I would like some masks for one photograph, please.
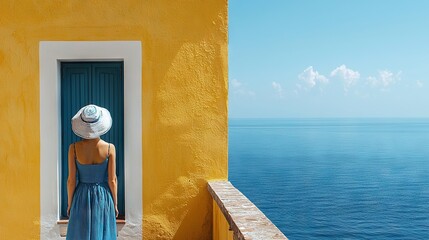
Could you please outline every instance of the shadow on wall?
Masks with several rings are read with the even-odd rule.
[[[208,193],[206,195],[206,188],[202,189],[198,187],[199,183],[192,182],[189,178],[182,177],[163,194],[166,198],[161,198],[152,205],[155,211],[163,212],[163,209],[168,208],[169,214],[162,214],[145,216],[144,220],[144,224],[150,224],[156,226],[150,228],[149,232],[144,232],[145,236],[148,235],[156,238],[157,239],[175,239],[179,240],[184,239],[190,239],[190,236],[194,236],[197,239],[206,239],[210,238],[212,231],[211,225],[212,215],[212,202]],[[186,191],[190,195],[184,196],[182,193]],[[207,182],[201,179],[200,182]],[[201,223],[196,226],[195,223]],[[166,216],[174,216],[170,218]]]

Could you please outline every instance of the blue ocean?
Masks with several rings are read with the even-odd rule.
[[[270,220],[290,239],[429,239],[429,119],[229,119],[229,180],[266,214]]]

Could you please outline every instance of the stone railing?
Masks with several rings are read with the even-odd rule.
[[[219,239],[250,240],[287,239],[285,235],[247,198],[228,181],[214,181],[208,183],[208,189],[213,199],[213,240]]]

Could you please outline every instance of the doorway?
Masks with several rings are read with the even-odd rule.
[[[61,179],[60,219],[67,219],[67,199],[68,155],[68,145],[81,139],[73,133],[71,127],[71,119],[78,110],[82,107],[89,104],[94,104],[105,108],[110,111],[113,121],[110,131],[103,135],[102,139],[108,142],[113,143],[116,147],[116,172],[118,180],[118,202],[119,218],[125,219],[124,158],[124,65],[122,61],[112,62],[60,62],[61,80],[61,148],[61,154],[60,165]]]

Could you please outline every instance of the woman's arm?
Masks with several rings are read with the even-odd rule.
[[[116,152],[115,147],[112,143],[110,146],[109,158],[108,167],[108,181],[109,187],[111,191],[114,203],[116,215],[116,217],[118,216],[117,201],[117,186],[116,167]]]
[[[69,216],[70,216],[70,212],[73,196],[75,190],[76,184],[76,169],[74,151],[74,147],[72,143],[69,147],[68,156],[68,162],[69,174],[67,182],[68,203],[67,214]]]

